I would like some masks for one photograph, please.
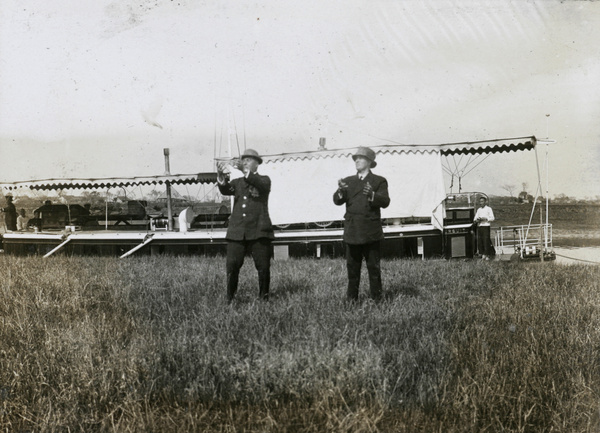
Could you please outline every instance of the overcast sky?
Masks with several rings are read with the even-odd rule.
[[[245,145],[266,154],[317,149],[319,137],[326,137],[328,148],[399,143],[422,144],[469,141],[533,135],[556,140],[550,147],[550,196],[563,193],[580,197],[600,195],[600,1],[525,1],[279,0],[275,1],[97,0],[3,0],[0,9],[0,181],[76,176],[100,177],[161,174],[164,170],[163,147],[170,147],[172,173],[211,171],[215,153],[226,157],[230,144],[234,153]],[[502,195],[502,185],[536,184],[536,161],[534,152],[493,155],[462,179],[462,188]],[[377,172],[393,180],[393,174],[378,166]],[[540,147],[540,165],[546,148]]]

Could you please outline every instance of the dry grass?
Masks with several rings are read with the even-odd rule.
[[[5,432],[60,432],[67,431],[130,432],[188,431],[335,432],[472,432],[589,432],[600,430],[600,270],[596,267],[505,263],[384,261],[386,299],[378,305],[366,300],[357,305],[345,304],[345,266],[342,260],[294,260],[274,263],[270,303],[257,302],[256,278],[250,262],[243,268],[239,296],[231,307],[224,302],[224,259],[160,257],[127,259],[59,257],[48,259],[1,256],[0,265],[0,425]]]

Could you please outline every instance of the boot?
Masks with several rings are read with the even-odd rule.
[[[233,271],[227,273],[227,302],[230,303],[233,301],[235,294],[237,290],[238,283],[239,271],[237,272],[233,272]]]
[[[266,301],[269,299],[270,279],[270,270],[263,270],[258,272],[259,286],[259,298]]]

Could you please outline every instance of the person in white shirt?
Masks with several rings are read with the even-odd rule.
[[[17,218],[16,225],[17,223],[17,230],[20,231],[27,231],[28,227],[28,223],[29,219],[26,217],[26,213],[25,209],[20,209],[20,213]]]
[[[474,217],[474,221],[477,225],[477,241],[478,251],[483,260],[489,260],[492,246],[490,235],[490,224],[494,219],[494,215],[492,209],[487,204],[487,199],[484,197],[480,197],[479,202],[479,207]]]

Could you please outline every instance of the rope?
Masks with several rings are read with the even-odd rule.
[[[204,195],[200,200],[200,201],[204,201],[205,198],[210,194],[217,188],[216,186],[212,186],[210,190],[208,192],[204,191]],[[199,191],[198,196],[200,192],[201,191]]]
[[[222,120],[221,125],[219,141],[219,155],[222,155],[223,136],[223,122]]]
[[[474,155],[470,154],[468,159],[467,160],[465,164],[465,169],[470,165],[472,158],[474,163],[478,158],[476,156],[474,159]]]
[[[449,165],[450,164],[444,164],[446,163],[442,162],[442,166],[443,170],[445,170],[447,174],[451,175],[455,174],[454,173],[451,169]]]
[[[577,261],[589,263],[594,264],[600,264],[600,262],[596,261],[584,260],[586,259],[580,259],[563,255],[555,253],[556,256],[558,256],[569,259]]]
[[[491,156],[491,152],[489,155],[488,153],[485,157],[481,158],[481,155],[480,155],[474,159],[472,163],[469,161],[470,164],[474,164],[476,161],[480,160],[479,162],[472,167],[469,171],[465,172],[467,165],[465,165],[465,169],[463,171],[463,176],[465,176],[475,169],[476,168]]]
[[[456,160],[456,156],[454,153],[452,156],[445,159],[446,164],[442,163],[442,168],[447,174],[451,176],[451,184],[450,188],[451,192],[454,185],[454,177],[457,177],[460,193],[462,189],[462,178],[470,173],[487,159],[492,154],[488,154],[484,157],[481,155],[469,155],[463,167],[463,160],[465,155],[460,154],[458,161]],[[452,164],[455,166],[452,168]]]
[[[217,163],[216,165],[217,147],[217,121],[216,104],[215,107],[215,112],[214,127],[213,148],[213,169],[216,169]],[[219,151],[220,153],[220,149],[219,147]]]
[[[245,114],[245,103],[243,103],[242,106],[243,125],[243,129],[244,137],[243,135],[244,143],[244,147],[245,151],[247,148],[246,133]],[[244,98],[245,100],[245,97]]]
[[[236,143],[238,152],[238,156],[241,156],[242,153],[241,153],[239,141],[237,130],[237,126],[235,118],[235,116],[234,115],[233,119],[235,134]]]

